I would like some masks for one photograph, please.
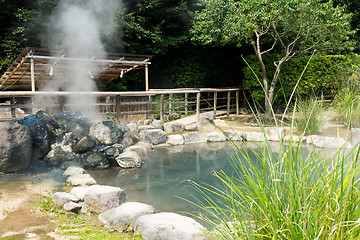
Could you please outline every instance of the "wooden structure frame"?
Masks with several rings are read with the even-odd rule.
[[[69,69],[74,62],[80,62],[88,64],[92,67],[88,69],[91,76],[91,71],[97,72],[96,76],[92,76],[100,89],[108,83],[120,76],[134,69],[145,67],[145,91],[149,90],[148,75],[148,65],[151,64],[150,60],[153,56],[149,55],[140,55],[111,53],[107,55],[106,59],[98,58],[94,56],[91,58],[77,58],[71,57],[71,54],[63,51],[54,51],[49,49],[39,48],[28,48],[23,49],[23,50],[3,75],[0,80],[0,91],[8,90],[13,91],[30,91],[34,92],[41,88],[47,82],[52,80],[54,75],[57,74],[57,79],[67,77],[65,74],[67,69]],[[53,73],[55,65],[57,71]]]

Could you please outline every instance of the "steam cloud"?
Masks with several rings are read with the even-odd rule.
[[[60,48],[69,54],[63,57],[82,58],[94,58],[101,59],[106,58],[106,53],[103,47],[101,39],[101,31],[105,26],[109,26],[121,4],[120,0],[109,0],[105,1],[95,0],[83,0],[79,1],[61,0],[58,5],[55,14],[51,20],[51,35],[58,37],[60,36]],[[71,61],[66,64],[72,68],[63,69],[60,62],[55,63],[51,68],[51,72],[53,72],[53,79],[41,90],[46,91],[90,92],[97,91],[96,84],[92,78],[97,74],[96,65],[91,62]],[[70,110],[79,110],[89,117],[96,117],[97,109],[94,104],[96,104],[96,98],[89,95],[77,95],[71,95],[68,99],[68,104],[74,105]],[[56,74],[61,71],[64,74]]]

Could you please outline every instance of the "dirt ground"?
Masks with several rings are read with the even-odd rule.
[[[57,234],[54,226],[51,221],[34,210],[37,203],[42,197],[52,194],[59,186],[59,180],[52,174],[47,175],[15,174],[0,174],[0,239],[25,239],[29,240],[50,239],[62,240],[67,238]],[[255,119],[252,115],[241,114],[240,117],[232,116],[226,119],[226,123],[223,127],[226,129],[233,129],[241,131],[260,131]],[[332,121],[331,112],[327,112],[323,114],[324,126],[322,130],[319,134],[329,136],[339,136],[346,139],[347,135],[346,129],[342,128]],[[280,125],[286,128],[290,131],[290,126],[286,122]]]

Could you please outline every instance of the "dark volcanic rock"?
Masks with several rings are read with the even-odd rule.
[[[89,168],[96,168],[101,169],[108,168],[110,165],[108,158],[104,154],[97,152],[90,152],[85,154],[84,154],[82,158],[82,163],[84,167]]]
[[[73,148],[73,151],[76,153],[83,153],[92,151],[95,147],[96,146],[96,142],[88,136],[84,136],[78,143],[77,142]]]
[[[2,122],[0,125],[0,172],[17,172],[26,169],[31,161],[32,149],[31,137],[30,130],[26,127],[17,123],[11,122]]]
[[[18,121],[21,125],[28,127],[30,130],[32,141],[33,149],[32,158],[35,159],[41,160],[48,153],[50,149],[50,145],[48,137],[48,133],[46,125],[34,115],[30,115],[23,118]]]
[[[63,112],[55,115],[54,117],[58,124],[63,128],[65,132],[73,132],[80,136],[83,136],[88,135],[91,124],[92,123],[79,112],[73,112],[65,111]]]

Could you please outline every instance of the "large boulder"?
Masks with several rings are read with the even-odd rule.
[[[226,138],[224,134],[220,132],[213,132],[206,134],[207,138],[207,141],[210,142],[222,142],[226,141]]]
[[[135,146],[131,146],[125,149],[125,153],[127,151],[133,151],[137,153],[138,153],[138,154],[141,158],[142,159],[146,159],[147,157],[147,150],[144,146],[138,145],[133,145]]]
[[[167,138],[167,136],[165,132],[163,130],[159,129],[150,129],[152,130],[148,130],[141,132],[140,137],[140,138],[142,141],[146,141],[152,144],[153,145],[157,145],[165,142]]]
[[[77,142],[73,148],[73,151],[76,153],[83,153],[92,151],[95,147],[96,146],[96,142],[90,137],[88,136],[84,136],[86,137],[81,138],[79,142]]]
[[[126,202],[127,202],[127,196],[124,191],[120,188],[116,187],[99,185],[94,185],[89,188],[84,197],[84,207],[86,211],[93,211],[97,213],[101,213],[113,208],[117,207]]]
[[[224,133],[227,139],[231,141],[242,141],[244,139],[243,135],[244,134],[240,132],[235,130],[231,130],[229,131],[224,131]]]
[[[263,142],[265,140],[264,133],[260,132],[245,132],[243,133],[243,137],[246,141],[259,142]]]
[[[57,205],[62,206],[67,203],[72,202],[77,202],[80,200],[77,197],[69,193],[63,192],[57,192],[53,195],[52,202],[53,202]]]
[[[64,178],[68,178],[68,177],[77,175],[81,175],[83,174],[85,170],[82,168],[78,166],[70,166],[64,171],[63,176]]]
[[[32,152],[32,146],[30,130],[26,127],[17,123],[11,122],[0,122],[0,172],[16,172],[24,170],[29,166],[31,160]]]
[[[68,183],[73,186],[84,186],[95,185],[96,183],[95,179],[93,178],[88,174],[83,174],[79,175],[74,175],[69,177],[66,181]]]
[[[152,206],[147,204],[136,202],[128,202],[123,204],[118,207],[110,209],[103,213],[99,214],[99,220],[104,223],[106,227],[115,229],[121,232],[130,226],[132,226],[137,218],[144,215],[153,214],[156,210]]]
[[[167,134],[172,133],[182,132],[185,131],[185,125],[179,122],[172,122],[164,124],[164,130]]]
[[[271,127],[273,128],[268,128],[266,129],[267,139],[269,141],[277,141],[277,142],[285,140],[285,128],[277,128]]]
[[[32,157],[34,159],[42,160],[50,150],[50,145],[48,133],[46,125],[34,115],[30,115],[23,118],[18,121],[21,125],[28,127],[30,130],[32,141],[33,148]]]
[[[90,128],[90,132],[89,135],[103,145],[112,145],[118,143],[120,143],[122,139],[124,134],[130,130],[127,127],[112,121],[103,121],[101,122],[97,122],[92,124]]]
[[[191,132],[183,134],[182,134],[185,143],[196,142],[205,142],[207,140],[206,136],[205,136],[202,134],[198,132]]]
[[[306,142],[308,144],[312,144],[319,148],[340,148],[344,146],[347,147],[351,145],[347,143],[343,138],[332,137],[328,137],[316,135],[312,135],[310,136],[309,136]],[[344,145],[347,144],[346,146]]]
[[[135,221],[135,232],[140,233],[144,239],[182,239],[186,240],[199,239],[206,239],[205,231],[206,229],[200,224],[190,217],[186,217],[175,213],[165,212],[161,213],[141,216]]]
[[[71,147],[69,146],[56,146],[48,153],[45,159],[49,162],[50,165],[55,166],[61,166],[64,162],[77,161],[78,161],[79,158],[71,151]]]
[[[169,135],[167,139],[167,143],[173,146],[178,145],[183,145],[184,143],[184,139],[182,135],[178,134],[174,135]]]
[[[83,155],[81,161],[82,161],[82,165],[86,168],[91,168],[104,169],[109,167],[110,166],[109,159],[104,154],[97,152],[88,152]]]
[[[133,151],[126,151],[122,153],[117,157],[116,156],[116,160],[119,166],[123,168],[128,168],[141,167],[142,163],[142,162],[141,158],[137,152]]]
[[[75,112],[65,111],[63,112],[55,115],[54,118],[56,121],[64,131],[65,132],[73,132],[80,136],[83,136],[88,135],[91,124],[92,123],[79,112]]]

